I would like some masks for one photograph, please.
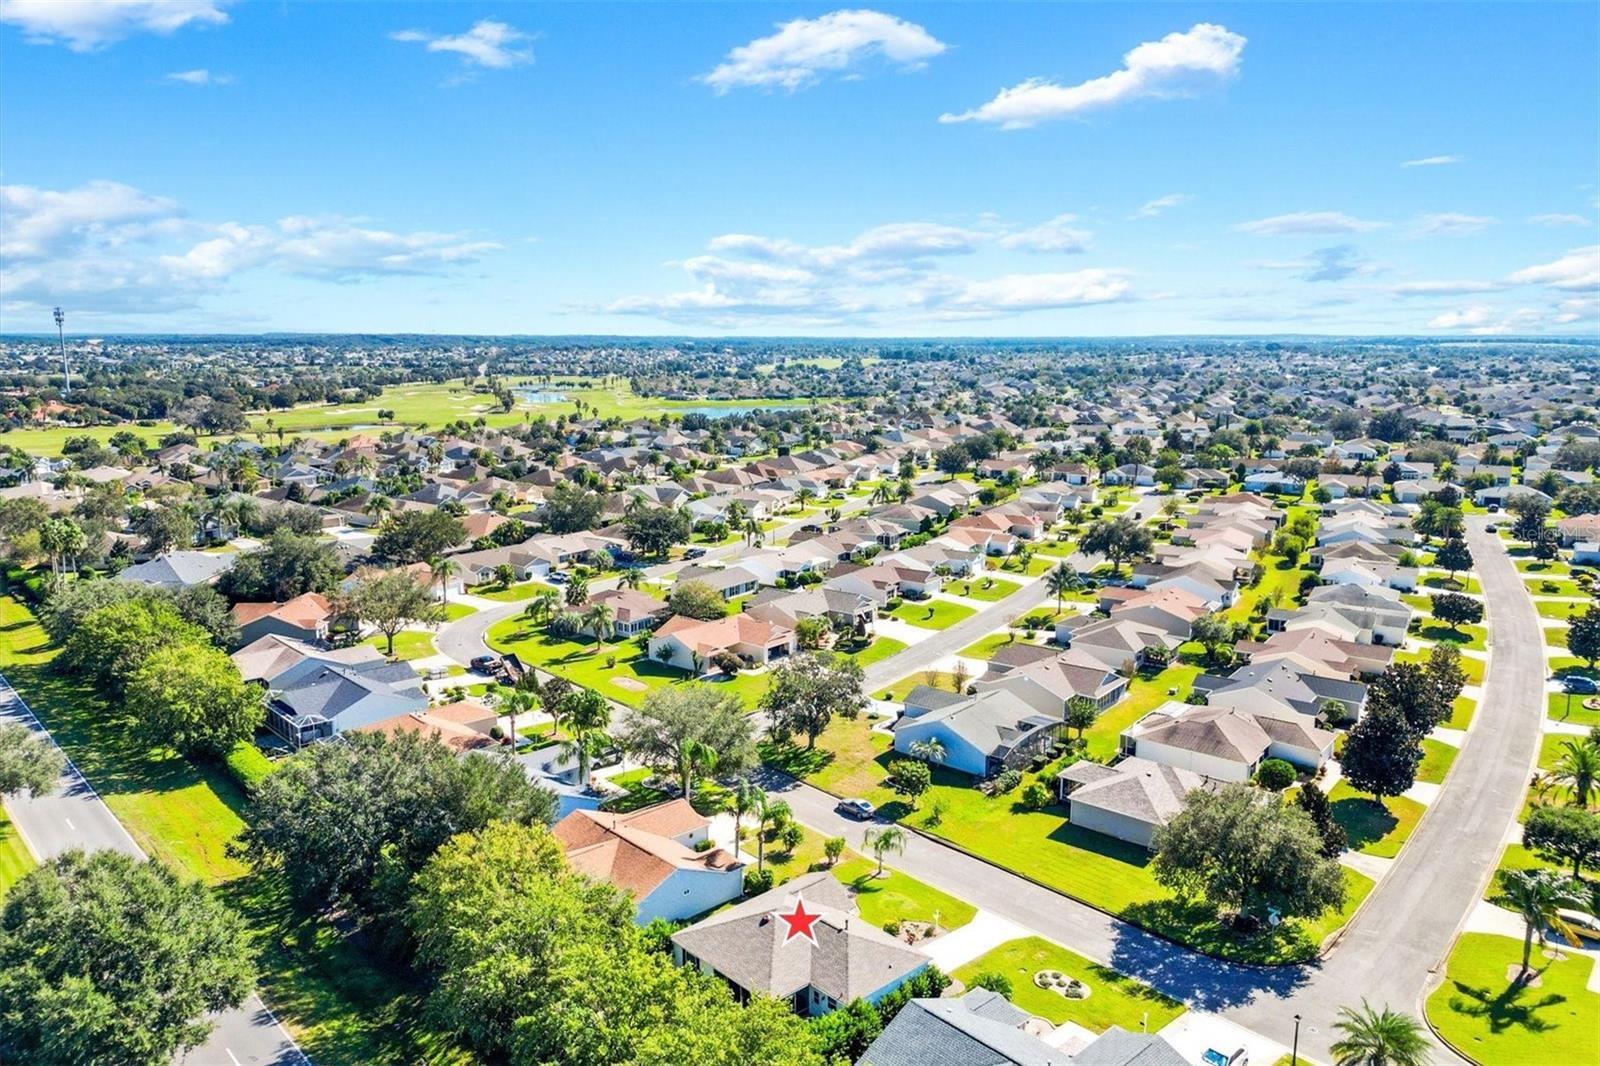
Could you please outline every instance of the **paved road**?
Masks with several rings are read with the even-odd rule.
[[[1232,1020],[1280,1040],[1290,1031],[1292,1014],[1300,1013],[1321,1032],[1302,1035],[1302,1047],[1326,1059],[1329,1023],[1337,1008],[1363,997],[1420,1015],[1425,996],[1441,978],[1447,955],[1498,863],[1502,843],[1520,807],[1536,759],[1545,711],[1546,664],[1540,622],[1524,585],[1498,536],[1484,532],[1482,516],[1468,519],[1468,538],[1488,608],[1492,646],[1484,696],[1445,786],[1336,949],[1309,981],[1287,996],[1263,995],[1226,1013]],[[1441,1048],[1437,1060],[1454,1059]]]
[[[34,855],[43,861],[74,848],[86,850],[112,849],[140,858],[145,855],[70,759],[57,789],[49,795],[8,799],[9,816]],[[177,1060],[183,1066],[250,1066],[254,1064],[281,1064],[285,1066],[311,1066],[308,1060],[258,996],[253,993],[241,1007],[213,1017],[215,1027],[207,1043]],[[49,735],[8,681],[0,676],[0,725],[18,723]]]

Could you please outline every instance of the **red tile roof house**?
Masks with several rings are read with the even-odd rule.
[[[233,606],[232,617],[239,630],[237,644],[242,647],[266,635],[275,634],[313,642],[321,642],[326,640],[331,612],[330,602],[319,593],[306,593],[284,603],[240,603]]]
[[[713,659],[723,652],[732,653],[750,666],[762,666],[774,660],[794,654],[797,648],[797,637],[792,629],[755,619],[743,613],[716,620],[704,621],[676,615],[659,627],[649,640],[649,653],[651,658],[697,675],[708,672]]]
[[[716,846],[700,852],[695,848],[709,840],[709,822],[681,798],[625,814],[586,810],[573,811],[556,823],[551,832],[565,848],[571,868],[593,880],[606,881],[631,893],[637,905],[636,921],[643,926],[658,916],[671,921],[687,920],[742,896],[744,863],[736,855]]]

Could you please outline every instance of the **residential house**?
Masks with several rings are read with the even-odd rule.
[[[693,918],[742,896],[744,864],[737,855],[719,847],[708,847],[710,822],[681,797],[623,814],[580,809],[567,813],[550,830],[564,848],[569,867],[592,880],[608,882],[628,892],[636,902],[636,921],[643,926],[656,918],[677,922]]]
[[[117,580],[172,589],[179,589],[197,585],[214,583],[221,575],[232,567],[237,558],[237,553],[216,553],[180,550],[166,553],[144,562],[127,567],[117,575]]]
[[[311,642],[323,642],[327,637],[332,609],[328,599],[319,593],[309,592],[283,603],[237,603],[230,609],[234,622],[240,629],[236,644],[243,647],[268,634],[277,634]]]
[[[1226,707],[1198,706],[1168,701],[1131,725],[1120,736],[1121,753],[1167,766],[1188,770],[1210,779],[1228,782],[1249,782],[1264,759],[1280,759],[1305,770],[1316,771],[1332,757],[1335,733],[1317,727],[1313,720],[1301,715],[1285,716]]]
[[[1063,725],[1060,716],[1043,714],[1019,697],[1000,687],[969,696],[923,686],[915,687],[906,697],[904,711],[894,724],[894,750],[911,755],[920,744],[936,740],[942,752],[935,763],[984,779],[1007,769],[1020,768],[1053,746]]]
[[[861,918],[852,891],[826,870],[800,876],[767,892],[726,909],[672,935],[674,962],[717,976],[728,983],[740,1003],[757,993],[788,1001],[801,1016],[820,1016],[860,998],[873,1005],[930,966],[929,956]],[[789,925],[778,914],[792,912],[801,899],[807,910],[821,914],[812,927],[816,940],[786,937]]]
[[[1129,680],[1108,667],[1099,659],[1077,650],[1069,650],[1040,661],[1017,668],[995,677],[986,676],[975,683],[974,687],[978,692],[1001,687],[1018,696],[1040,713],[1059,718],[1064,717],[1067,705],[1075,697],[1086,697],[1101,711],[1113,704],[1125,694]]]
[[[724,652],[733,654],[749,666],[761,666],[794,653],[798,647],[794,630],[742,613],[720,619],[703,621],[682,616],[674,616],[658,627],[648,641],[650,658],[699,675],[710,668],[715,657]]]
[[[1093,831],[1146,848],[1153,847],[1155,833],[1181,811],[1190,791],[1207,786],[1202,774],[1130,756],[1111,766],[1085,760],[1072,764],[1057,775],[1058,794],[1068,810],[1068,819],[1075,828]]]

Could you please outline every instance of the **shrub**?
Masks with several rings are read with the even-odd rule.
[[[985,989],[1009,998],[1013,992],[1013,986],[1011,980],[1004,974],[993,971],[984,971],[974,976],[971,983],[972,987]]]
[[[1263,762],[1258,769],[1256,776],[1257,783],[1263,787],[1275,792],[1282,791],[1294,783],[1296,776],[1294,768],[1286,761],[1279,759],[1268,759]]]
[[[744,891],[747,896],[753,896],[758,895],[771,889],[774,883],[774,874],[772,870],[766,869],[758,871],[751,869],[746,872],[744,880]]]
[[[994,794],[999,795],[1007,794],[1014,790],[1021,784],[1022,776],[1021,772],[1013,769],[1008,769],[997,776],[994,783]]]
[[[490,736],[493,740],[499,742],[505,740],[505,733],[501,726],[496,725],[491,727]]]
[[[239,742],[229,751],[224,760],[224,766],[229,775],[242,787],[247,794],[253,795],[259,785],[273,772],[274,766],[253,743]]]
[[[792,852],[800,845],[804,838],[804,830],[797,824],[792,822],[784,826],[779,835],[784,848],[785,852]]]
[[[888,934],[892,936],[898,937],[901,931],[901,922],[897,919],[891,919],[883,923],[883,930]]]
[[[1031,810],[1040,810],[1051,803],[1051,794],[1048,786],[1038,780],[1030,783],[1022,791],[1022,802],[1025,807]]]

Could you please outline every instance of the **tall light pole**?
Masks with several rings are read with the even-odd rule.
[[[1294,1026],[1293,1045],[1291,1053],[1291,1066],[1298,1066],[1298,1041],[1301,1019],[1301,1015],[1297,1013],[1293,1016]]]
[[[70,396],[70,370],[64,344],[64,313],[58,305],[54,310],[53,317],[58,329],[58,339],[64,372],[64,396]]]

